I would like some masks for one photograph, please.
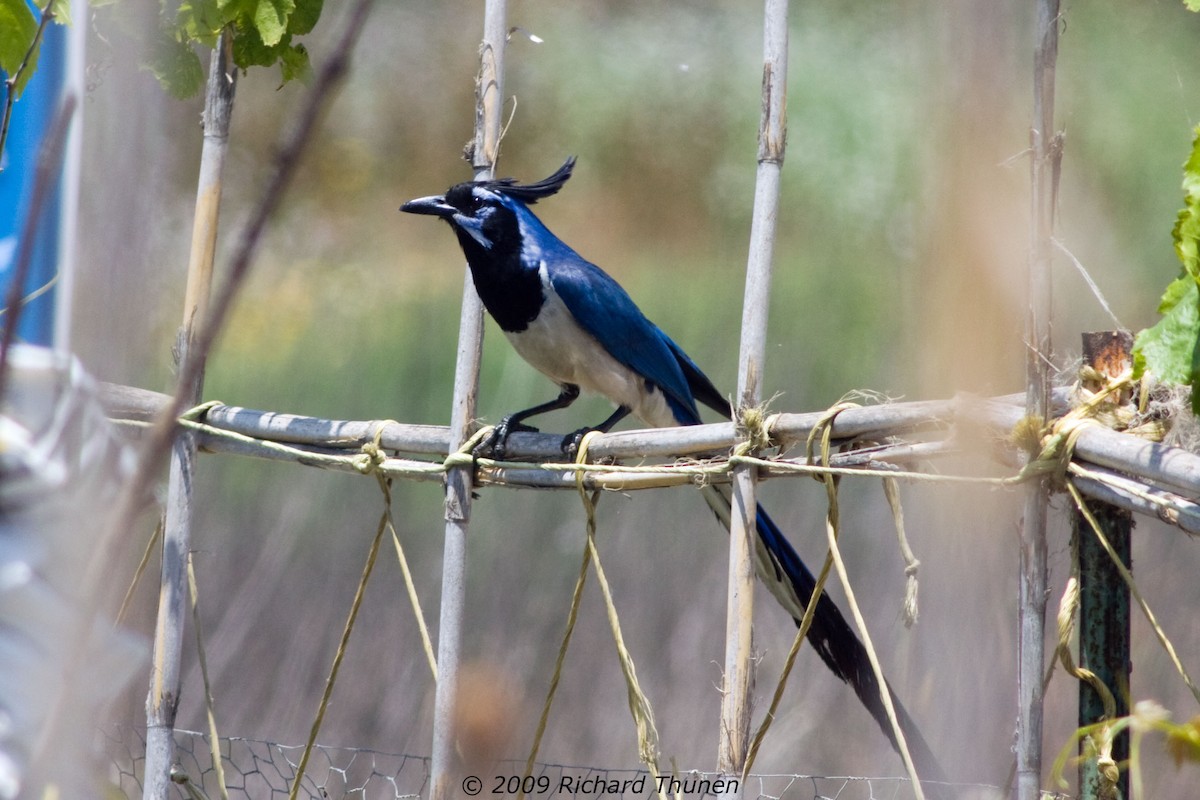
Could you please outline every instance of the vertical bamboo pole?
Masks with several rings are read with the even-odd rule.
[[[788,0],[766,0],[764,11],[764,59],[762,89],[762,110],[758,140],[756,188],[744,295],[737,403],[741,410],[756,407],[761,403],[772,264],[779,201],[780,177],[786,146],[786,86],[788,31]],[[749,746],[750,692],[752,681],[752,628],[756,523],[756,470],[739,466],[734,473],[733,511],[731,518],[724,681],[718,771],[740,777]],[[740,789],[731,796],[741,797]]]
[[[71,353],[72,304],[78,256],[78,218],[84,118],[84,111],[81,106],[77,111],[68,135],[63,166],[63,186],[62,216],[59,228],[59,281],[55,294],[55,325],[54,348],[61,353]],[[69,27],[64,91],[76,97],[86,97],[85,86],[87,26],[77,23]],[[72,20],[87,19],[88,7],[86,0],[71,0],[70,11]]]
[[[1052,295],[1051,290],[1051,259],[1059,141],[1053,133],[1054,92],[1059,20],[1059,0],[1036,0],[1033,112],[1031,131],[1031,240],[1028,270],[1028,315],[1026,323],[1026,411],[1027,417],[1045,422],[1049,412]],[[1030,483],[1025,494],[1019,563],[1019,598],[1017,769],[1017,800],[1035,800],[1040,797],[1045,617],[1047,590],[1047,558],[1046,529],[1048,488],[1043,480]]]
[[[186,566],[190,547],[192,483],[196,449],[193,435],[181,431],[174,440],[170,456],[158,613],[151,669],[150,687],[146,703],[147,725],[144,800],[166,800],[171,783],[169,773],[174,757],[174,725],[180,692],[180,664],[187,603]],[[203,120],[204,135],[183,319],[178,341],[177,356],[180,366],[187,361],[199,321],[204,319],[209,299],[215,253],[221,185],[236,83],[236,70],[232,68],[230,35],[222,32],[211,58]],[[204,376],[202,366],[191,386],[184,388],[190,406],[200,400]]]
[[[431,800],[444,800],[459,796],[460,779],[456,755],[456,708],[465,595],[466,545],[471,506],[472,470],[462,466],[447,473],[445,493],[445,530],[442,589],[438,641],[438,678],[436,687],[432,752]],[[471,157],[476,179],[492,178],[499,151],[503,100],[503,65],[507,34],[506,0],[487,0],[476,90],[476,125]],[[483,331],[483,310],[468,269],[465,275],[451,420],[451,451],[458,449],[467,440],[475,413]]]
[[[1079,632],[1079,665],[1093,672],[1110,690],[1115,701],[1115,716],[1127,716],[1130,678],[1130,592],[1120,573],[1082,515],[1076,510],[1072,515],[1072,532],[1078,552],[1080,581]],[[1083,333],[1084,362],[1112,379],[1131,367],[1132,335],[1127,332],[1105,332]],[[1107,539],[1126,567],[1131,563],[1132,516],[1130,512],[1107,504],[1094,503],[1090,509]],[[1109,796],[1104,788],[1097,758],[1093,756],[1079,762],[1079,794],[1082,800],[1097,800]],[[1107,717],[1102,698],[1089,683],[1080,680],[1078,719],[1079,727],[1091,725]],[[1118,765],[1129,759],[1129,736],[1127,730],[1114,738],[1111,757]],[[1129,774],[1122,769],[1117,784],[1121,797],[1129,797]]]

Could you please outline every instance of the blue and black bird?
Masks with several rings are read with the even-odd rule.
[[[652,427],[700,424],[699,402],[729,419],[729,403],[687,354],[643,314],[623,288],[608,274],[576,253],[540,221],[529,206],[558,192],[571,176],[575,161],[572,156],[552,175],[536,183],[520,184],[512,179],[463,182],[440,195],[415,199],[401,206],[402,211],[439,217],[450,224],[464,253],[481,301],[520,355],[559,386],[559,395],[551,401],[503,417],[493,436],[494,446],[502,450],[510,432],[537,430],[524,423],[532,416],[571,405],[583,389],[601,394],[617,405],[614,413],[594,428],[585,428],[564,438],[564,452],[570,452],[587,430],[607,431],[631,414]],[[821,658],[839,679],[849,683],[892,743],[896,744],[865,649],[833,601],[822,593],[807,637]],[[815,587],[815,578],[761,505],[757,510],[756,575],[798,623]],[[924,779],[939,780],[937,761],[893,691],[894,705],[918,770]],[[731,509],[728,489],[709,485],[704,491],[706,500],[727,526]]]

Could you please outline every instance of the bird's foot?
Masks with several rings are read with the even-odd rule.
[[[507,453],[507,441],[512,433],[521,432],[539,432],[538,428],[522,423],[513,413],[502,418],[488,437],[475,447],[473,454],[477,457],[486,457],[498,460],[505,460]]]
[[[569,461],[574,461],[577,459],[580,446],[584,437],[590,433],[601,429],[593,427],[585,427],[563,437],[561,448],[564,455]]]

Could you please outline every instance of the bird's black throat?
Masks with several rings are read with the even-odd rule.
[[[524,265],[521,259],[521,238],[515,217],[508,211],[509,220],[499,219],[497,225],[488,225],[485,231],[493,245],[487,249],[467,232],[455,227],[455,232],[468,263],[476,290],[485,307],[503,331],[513,333],[522,332],[537,317],[545,299],[540,277],[536,270]]]

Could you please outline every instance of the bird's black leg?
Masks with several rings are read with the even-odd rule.
[[[619,406],[615,412],[597,426],[582,428],[563,438],[562,447],[564,455],[573,460],[578,452],[578,448],[584,436],[593,431],[607,433],[619,422],[631,413],[631,409],[626,406]]]
[[[503,417],[495,427],[491,435],[475,449],[476,454],[489,453],[494,459],[503,460],[508,437],[515,432],[538,432],[537,428],[524,424],[524,420],[547,412],[568,407],[579,397],[580,391],[578,386],[573,384],[563,384],[559,394],[554,400],[520,411],[511,413]]]

